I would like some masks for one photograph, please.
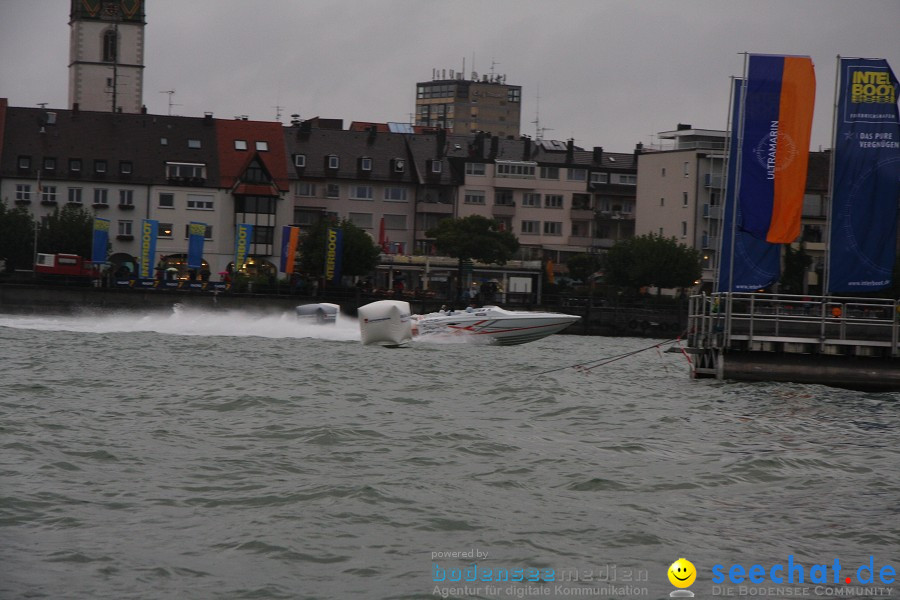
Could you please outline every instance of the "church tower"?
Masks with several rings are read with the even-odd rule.
[[[145,24],[144,0],[71,0],[70,23],[69,108],[74,108],[76,104],[81,110],[134,113],[141,112],[143,104],[144,34]]]

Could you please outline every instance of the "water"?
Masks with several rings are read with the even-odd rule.
[[[515,348],[426,343],[393,350],[359,345],[356,323],[345,319],[332,329],[298,324],[291,315],[181,311],[170,314],[86,314],[79,316],[0,316],[0,594],[0,598],[431,598],[456,585],[432,580],[476,560],[434,553],[485,551],[478,567],[550,569],[593,580],[554,586],[473,583],[452,598],[569,597],[665,598],[672,589],[665,572],[678,557],[687,557],[700,572],[692,590],[700,597],[712,596],[712,565],[786,563],[788,555],[807,566],[833,563],[900,567],[900,406],[897,395],[860,393],[808,385],[690,381],[683,355],[649,350],[585,373],[571,368],[540,376],[539,371],[642,349],[651,343],[645,339],[556,336]]]

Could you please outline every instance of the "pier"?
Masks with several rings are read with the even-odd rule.
[[[806,296],[732,292],[695,295],[690,298],[688,321],[688,344],[693,356],[692,377],[753,381],[779,381],[803,383],[818,383],[832,386],[875,391],[899,391],[900,387],[900,305],[897,300],[875,298]]]

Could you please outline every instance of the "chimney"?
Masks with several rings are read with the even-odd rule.
[[[524,144],[523,153],[523,160],[530,160],[531,156],[531,138],[524,135],[523,140]]]
[[[147,114],[147,109],[146,105],[142,105],[141,108],[141,114]]]
[[[680,131],[691,130],[693,125],[689,124],[678,123],[677,126],[677,131]]]
[[[78,102],[74,102],[72,106],[72,111],[73,115],[78,114],[80,110],[80,106]]]
[[[635,147],[634,153],[635,157],[643,153],[643,144],[640,142],[638,142]]]
[[[368,130],[367,143],[371,145],[374,143],[377,135],[377,125],[371,123],[366,129]]]
[[[213,120],[213,113],[211,112],[204,112],[204,123],[207,124],[211,124]]]
[[[566,149],[566,162],[570,163],[574,162],[574,139],[570,138],[567,142]]]
[[[603,147],[593,147],[593,162],[600,164],[602,163],[603,153]]]
[[[499,151],[499,136],[492,136],[491,138],[490,153],[489,158],[494,160],[497,156]]]

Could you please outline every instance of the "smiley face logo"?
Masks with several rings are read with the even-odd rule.
[[[668,578],[672,585],[678,588],[686,588],[691,586],[695,581],[697,573],[695,566],[691,562],[684,558],[679,558],[668,568]]]

